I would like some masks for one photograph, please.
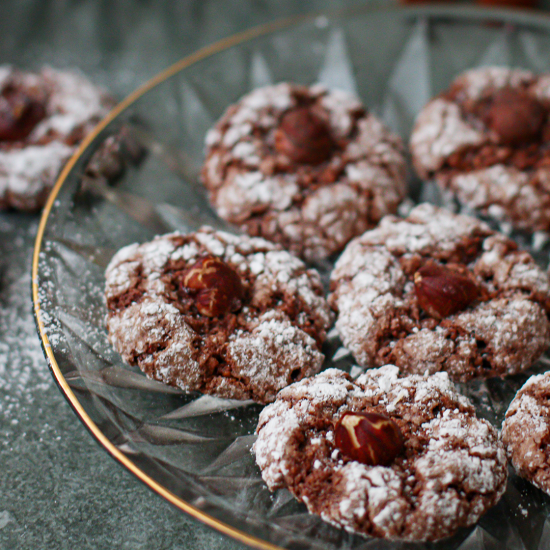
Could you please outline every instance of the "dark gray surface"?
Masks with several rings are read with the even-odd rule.
[[[197,523],[153,493],[107,455],[86,430],[69,407],[54,382],[42,353],[33,320],[30,287],[31,256],[39,217],[10,213],[0,214],[0,267],[2,274],[0,293],[0,549],[143,549],[230,550],[244,547]],[[2,0],[0,7],[0,61],[35,69],[45,63],[58,67],[78,67],[121,97],[169,65],[199,47],[254,25],[289,15],[362,4],[363,0],[254,0],[140,1]]]

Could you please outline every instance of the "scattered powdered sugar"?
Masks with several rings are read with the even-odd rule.
[[[44,190],[52,187],[61,168],[75,150],[73,132],[78,130],[85,134],[90,131],[97,122],[106,115],[112,103],[103,92],[89,82],[84,76],[77,72],[58,71],[45,66],[39,74],[26,73],[2,65],[2,73],[1,86],[13,81],[15,88],[24,87],[37,90],[44,95],[46,116],[23,142],[24,148],[14,147],[4,148],[0,153],[0,201],[5,196],[10,203],[27,210],[36,208],[44,199]]]
[[[23,219],[15,222],[7,222],[0,228],[2,237],[2,259],[0,283],[0,412],[2,419],[2,431],[8,444],[10,425],[28,421],[26,417],[30,408],[28,406],[54,385],[53,380],[43,353],[33,317],[30,293],[30,253],[21,254],[22,250],[31,251],[37,224],[34,219],[30,224]]]

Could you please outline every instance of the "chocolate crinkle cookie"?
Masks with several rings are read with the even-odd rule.
[[[27,211],[32,211],[42,207],[62,167],[74,152],[79,143],[106,114],[115,103],[107,94],[92,84],[79,72],[61,71],[46,67],[38,73],[24,72],[3,64],[0,68],[0,208],[14,208]]]
[[[149,377],[186,390],[195,390],[225,398],[250,399],[260,403],[272,401],[279,390],[292,382],[314,374],[320,370],[324,357],[320,350],[333,316],[326,302],[318,273],[305,267],[302,261],[264,239],[238,236],[203,228],[195,233],[163,235],[146,244],[126,246],[114,256],[106,271],[107,328],[110,341],[126,362],[140,367]]]
[[[518,474],[532,483],[537,487],[550,494],[550,390],[550,372],[530,377],[525,384],[518,392],[508,408],[502,428],[502,440],[509,458]]]
[[[281,244],[287,249],[309,261],[321,260],[342,249],[351,238],[374,226],[384,215],[395,212],[406,193],[406,167],[400,138],[388,131],[376,117],[366,111],[357,98],[342,91],[329,91],[321,85],[308,87],[283,83],[254,90],[230,107],[206,137],[207,151],[202,176],[213,206],[222,218],[239,226],[251,235],[260,236]]]
[[[478,419],[470,402],[456,391],[445,372],[427,376],[413,375],[400,377],[397,366],[389,365],[369,370],[354,381],[342,371],[331,369],[281,390],[274,403],[265,408],[260,415],[254,447],[257,463],[270,490],[286,488],[313,513],[336,526],[365,535],[394,539],[433,541],[452,535],[458,528],[474,524],[504,493],[507,477],[506,456],[496,430],[487,421]]]
[[[550,288],[548,276],[526,252],[518,250],[513,241],[474,218],[454,214],[429,204],[422,204],[413,209],[406,220],[389,215],[374,229],[353,240],[342,253],[331,276],[330,304],[338,313],[336,326],[342,340],[360,365],[369,368],[390,363],[409,373],[432,373],[444,370],[456,381],[512,374],[530,367],[550,344]]]
[[[537,76],[525,70],[496,67],[485,67],[468,71],[457,78],[447,90],[429,102],[418,116],[410,141],[414,166],[421,178],[434,178],[437,183],[469,208],[476,209],[498,220],[511,222],[516,228],[529,231],[550,230],[550,82],[550,74]]]

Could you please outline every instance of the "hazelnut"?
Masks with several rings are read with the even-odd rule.
[[[17,141],[25,139],[32,131],[37,124],[45,117],[46,113],[43,103],[32,97],[23,91],[8,88],[4,90],[0,98],[0,141]]]
[[[524,91],[508,88],[504,88],[496,93],[490,106],[484,116],[484,120],[488,127],[495,132],[502,143],[508,145],[517,145],[535,140],[539,134],[546,117],[545,109],[537,99]]]
[[[475,282],[466,275],[458,273],[446,267],[433,263],[428,263],[419,269],[414,276],[415,290],[419,306],[431,316],[437,319],[441,319],[464,309],[479,297],[479,290]]]
[[[329,158],[333,146],[333,142],[328,125],[308,107],[304,106],[289,110],[283,116],[275,135],[275,148],[279,153],[288,156],[293,162],[311,164],[320,164]]]
[[[196,307],[200,314],[210,317],[217,317],[225,314],[230,311],[240,308],[244,293],[242,282],[238,273],[218,257],[207,255],[199,258],[185,273],[181,281],[182,290],[192,296]]]
[[[335,444],[344,456],[370,466],[381,465],[389,465],[404,449],[404,439],[400,429],[394,421],[382,414],[371,412],[345,412],[335,426]]]

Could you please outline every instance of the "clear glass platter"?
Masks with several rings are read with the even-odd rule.
[[[182,392],[147,379],[137,368],[127,367],[109,345],[104,327],[103,270],[116,250],[133,242],[150,240],[156,233],[193,230],[204,224],[229,229],[213,212],[198,181],[205,133],[230,103],[255,87],[285,80],[306,84],[318,82],[357,93],[367,106],[407,140],[416,113],[432,96],[445,88],[457,73],[471,67],[490,64],[524,67],[538,72],[550,71],[550,18],[542,14],[457,7],[377,8],[370,7],[334,15],[319,15],[274,23],[230,38],[202,50],[171,67],[127,98],[95,129],[63,171],[45,209],[37,237],[33,266],[33,297],[38,330],[55,379],[74,410],[102,446],[137,477],[177,507],[217,529],[255,548],[324,549],[492,549],[529,550],[550,548],[550,498],[512,474],[503,500],[474,526],[435,544],[408,544],[349,535],[312,516],[285,489],[271,495],[263,483],[250,451],[261,406]],[[140,163],[131,166],[113,183],[85,171],[93,154],[107,138],[125,126],[147,151]],[[461,386],[462,390],[475,402],[479,414],[499,427],[512,396],[530,374],[548,369],[550,358],[545,355],[530,372],[504,380],[494,379]],[[543,267],[547,267],[550,248],[547,235],[526,236],[515,232],[512,236],[532,252]],[[327,365],[350,370],[352,362],[333,333],[326,347]],[[432,183],[421,184],[411,176],[411,198],[402,210],[423,199],[438,203],[442,200]],[[331,265],[317,266],[326,277]]]

